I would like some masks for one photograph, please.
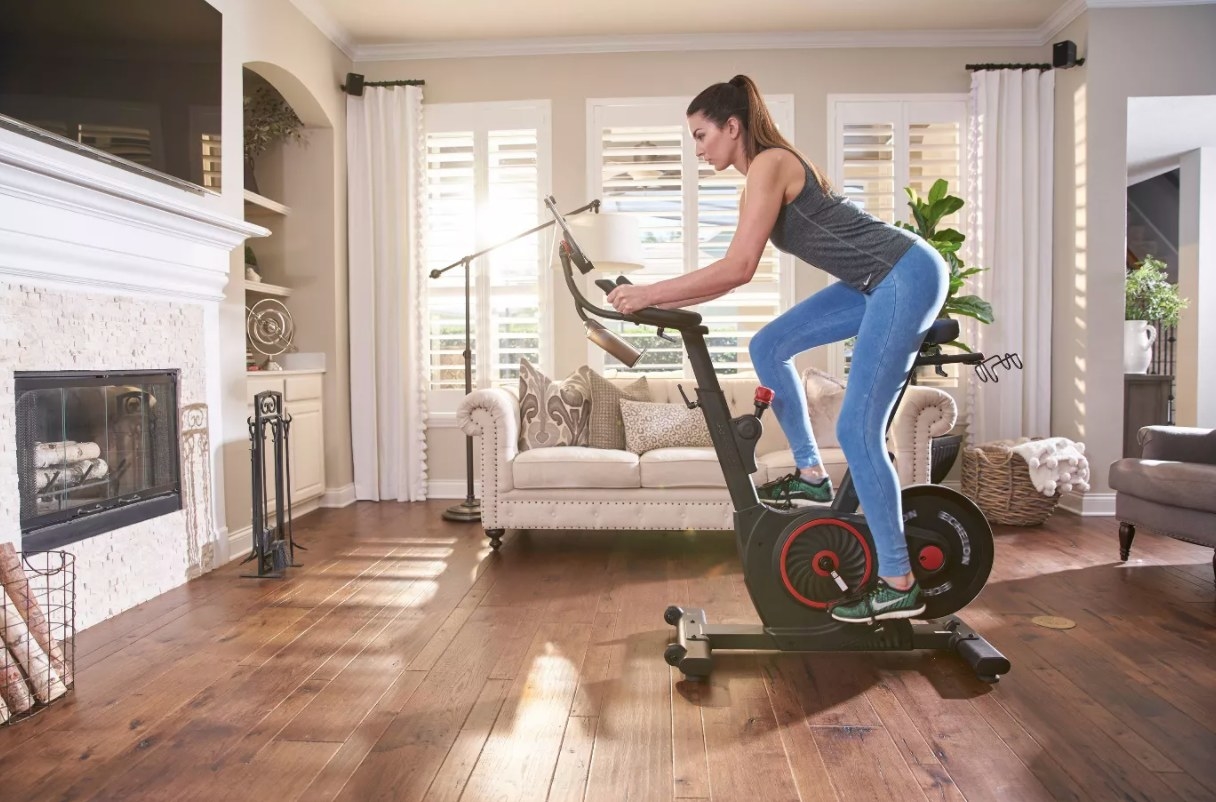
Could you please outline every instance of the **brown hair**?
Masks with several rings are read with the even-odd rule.
[[[798,151],[779,131],[754,81],[746,75],[736,75],[729,82],[713,84],[698,94],[690,103],[686,111],[686,116],[700,113],[719,127],[724,127],[731,116],[739,119],[744,132],[745,151],[750,162],[761,152],[773,148],[781,148],[792,152],[808,166],[823,192],[831,192],[830,183],[815,165]]]

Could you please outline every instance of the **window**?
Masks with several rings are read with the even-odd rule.
[[[745,177],[732,168],[717,175],[708,164],[699,164],[685,118],[687,99],[659,99],[589,100],[588,186],[593,197],[602,198],[604,210],[638,216],[642,231],[645,266],[638,281],[654,282],[708,265],[724,256],[738,222],[739,196]],[[719,374],[754,375],[748,353],[749,340],[757,330],[791,304],[793,259],[768,245],[752,282],[698,308],[710,333],[706,341]],[[647,349],[636,367],[630,369],[592,346],[588,360],[610,376],[632,373],[678,377],[689,373],[681,344],[659,339],[652,328],[618,325],[617,331],[637,347]],[[766,98],[779,128],[793,142],[793,102],[787,95]]]
[[[463,257],[501,243],[542,222],[543,198],[549,191],[549,104],[544,101],[516,103],[436,104],[426,106],[426,220],[424,246],[425,270],[442,269]],[[544,297],[548,290],[543,268],[548,238],[534,235],[499,248],[471,262],[470,316],[473,346],[473,387],[507,386],[516,383],[521,357],[547,369],[551,361],[550,322]],[[465,267],[457,266],[436,279],[427,278],[431,402],[437,410],[453,409],[464,392],[465,298]]]
[[[966,199],[969,194],[966,167],[967,95],[932,96],[828,96],[829,138],[828,176],[835,187],[859,206],[888,222],[910,220],[905,187],[911,187],[923,197],[937,179],[947,179],[952,192]],[[834,346],[831,361],[837,375],[846,376],[852,352],[848,346]],[[965,231],[965,222],[956,214],[943,220],[943,225]]]

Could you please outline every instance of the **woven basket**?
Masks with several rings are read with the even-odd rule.
[[[979,506],[990,523],[1023,526],[1040,525],[1051,515],[1058,503],[1060,496],[1058,492],[1051,496],[1045,496],[1033,486],[1025,460],[1006,447],[997,445],[981,445],[964,449],[962,469],[962,492]]]

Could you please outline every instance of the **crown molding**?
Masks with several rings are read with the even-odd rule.
[[[1088,0],[1087,4],[1089,8],[1123,8],[1199,5],[1216,4],[1216,0]]]
[[[668,34],[613,36],[542,37],[498,40],[460,40],[372,45],[357,45],[347,30],[328,11],[319,0],[289,0],[292,4],[353,62],[603,53],[707,51],[787,49],[977,47],[1039,47],[1050,43],[1066,27],[1089,9],[1179,6],[1213,4],[1216,0],[1069,0],[1036,29],[1010,30],[952,30],[789,32],[742,34]]]
[[[832,48],[969,47],[1005,47],[1038,46],[1044,43],[1039,32],[1026,30],[965,30],[955,31],[925,30],[912,31],[783,32],[746,34],[667,34],[620,36],[549,37],[503,40],[462,40],[400,44],[355,46],[355,62],[600,53],[712,51]]]
[[[327,38],[349,58],[354,61],[357,48],[346,28],[338,22],[318,0],[289,0],[303,16],[304,16]]]
[[[1039,44],[1044,45],[1049,43],[1062,31],[1086,11],[1088,0],[1067,0],[1055,13],[1040,25],[1036,32],[1039,39]]]

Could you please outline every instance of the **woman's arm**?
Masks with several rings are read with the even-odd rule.
[[[782,178],[780,149],[773,149],[759,154],[749,167],[745,187],[747,202],[741,205],[739,224],[725,256],[712,264],[674,278],[647,285],[620,285],[609,294],[608,299],[618,311],[626,314],[648,306],[685,305],[697,300],[716,298],[750,281],[756,270],[784,200],[784,183]]]
[[[713,300],[727,294],[732,291],[730,290],[724,292],[681,301],[678,301],[659,304],[659,308],[668,309],[677,309],[695,305]]]

